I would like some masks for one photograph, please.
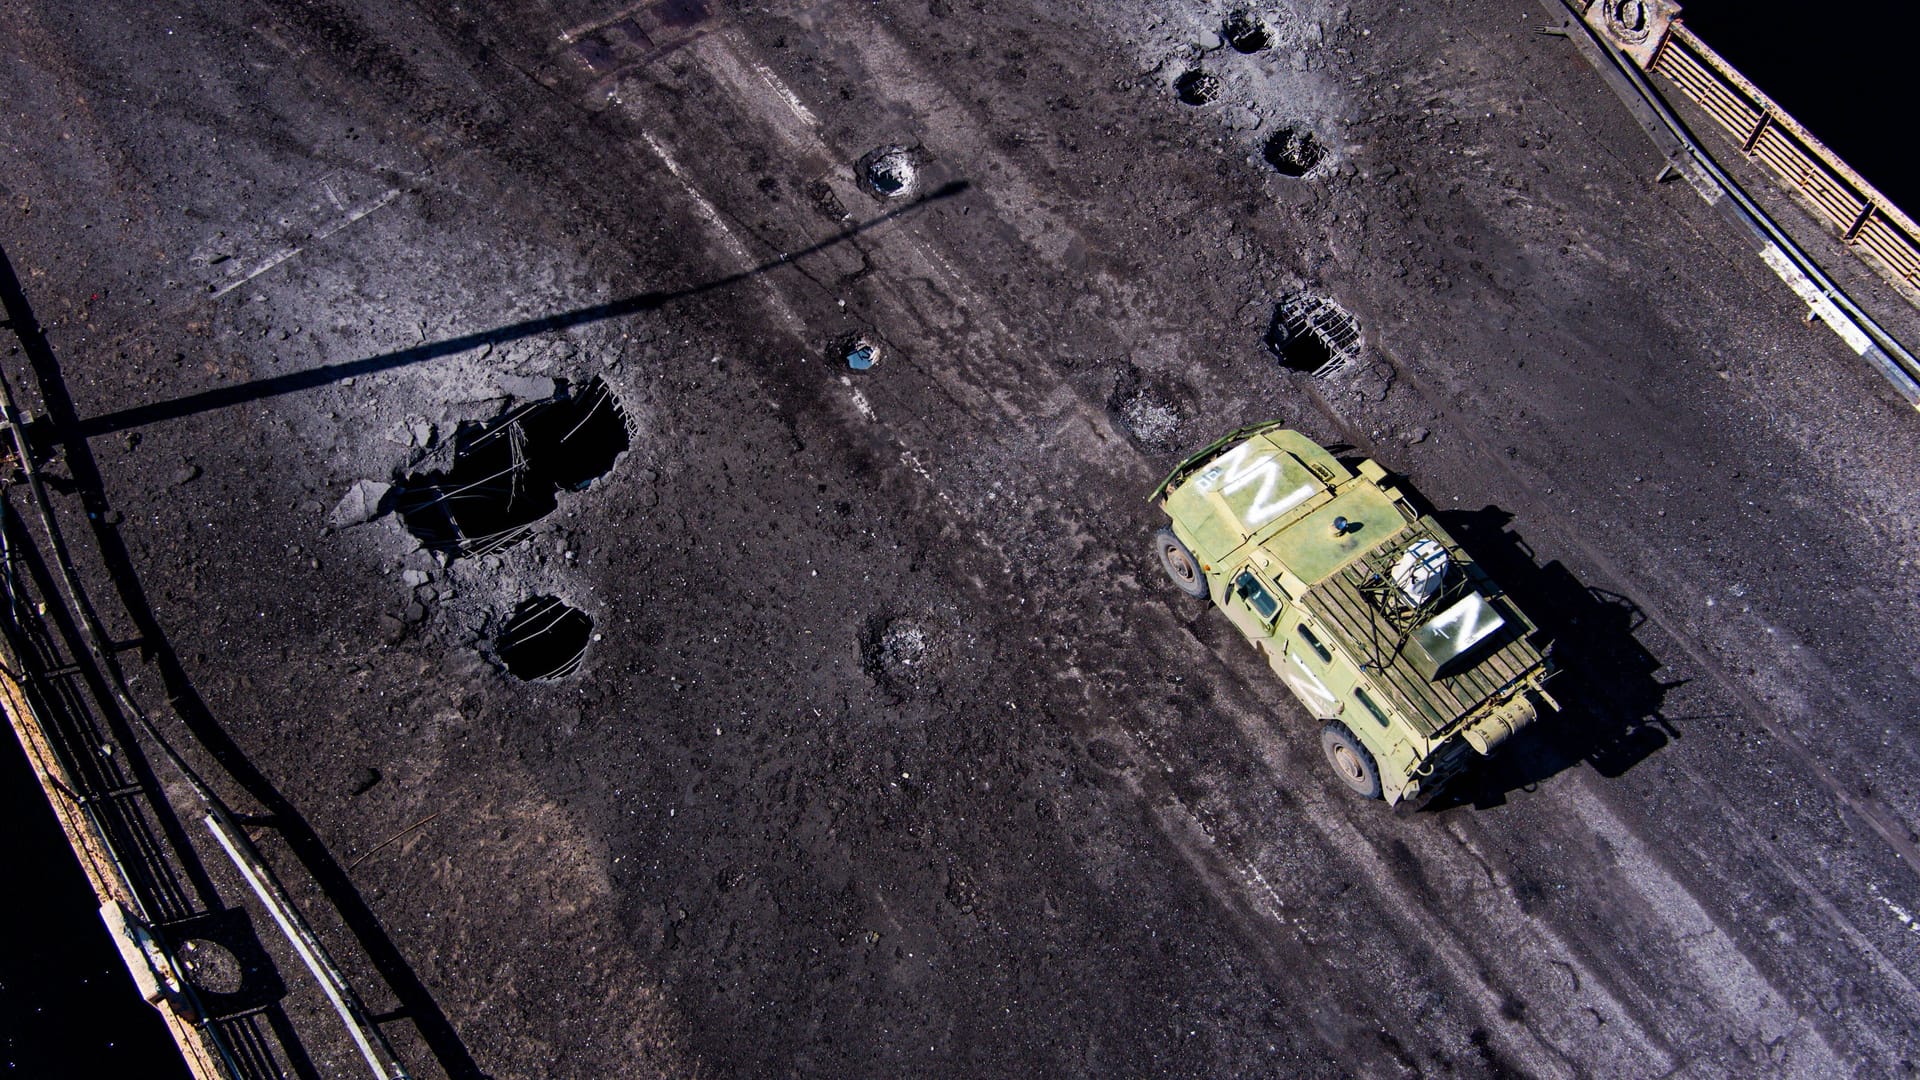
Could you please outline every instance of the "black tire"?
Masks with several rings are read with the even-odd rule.
[[[1162,527],[1154,533],[1154,545],[1159,563],[1173,583],[1184,592],[1196,598],[1205,598],[1209,595],[1207,582],[1199,564],[1190,551],[1169,528]]]
[[[1372,755],[1342,723],[1336,721],[1325,725],[1321,735],[1321,745],[1329,763],[1335,773],[1348,788],[1365,798],[1378,799],[1382,797],[1382,790],[1376,763]]]

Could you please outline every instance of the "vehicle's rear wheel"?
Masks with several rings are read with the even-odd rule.
[[[1336,721],[1328,724],[1322,731],[1321,740],[1323,751],[1334,771],[1349,788],[1365,798],[1378,799],[1383,795],[1376,764],[1372,755],[1344,725]]]
[[[1169,528],[1162,527],[1156,531],[1154,541],[1159,562],[1171,580],[1183,591],[1196,598],[1205,598],[1208,594],[1208,586],[1199,564],[1190,551]]]

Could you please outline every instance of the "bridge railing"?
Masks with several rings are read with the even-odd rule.
[[[1784,109],[1687,28],[1678,16],[1679,5],[1667,0],[1587,0],[1585,21],[1610,37],[1632,61],[1703,112],[1743,156],[1762,165],[1784,189],[1914,305],[1920,306],[1920,227]]]

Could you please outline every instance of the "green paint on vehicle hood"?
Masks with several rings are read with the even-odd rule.
[[[1387,499],[1376,486],[1355,484],[1298,521],[1265,540],[1262,548],[1309,586],[1318,583],[1343,566],[1398,534],[1408,523],[1391,500]],[[1336,518],[1345,518],[1348,527],[1337,536],[1333,527]]]
[[[1326,504],[1331,495],[1329,483],[1347,473],[1317,446],[1288,431],[1270,431],[1251,436],[1182,477],[1180,468],[1159,491],[1165,492],[1167,513],[1181,526],[1195,555],[1205,563],[1219,561],[1254,535],[1270,532]],[[1182,464],[1182,468],[1218,448],[1216,444]],[[1312,456],[1301,453],[1311,447]]]

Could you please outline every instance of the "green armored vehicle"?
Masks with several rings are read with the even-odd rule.
[[[1211,599],[1267,660],[1310,713],[1326,722],[1320,742],[1336,774],[1359,794],[1393,803],[1423,799],[1535,719],[1542,704],[1558,709],[1544,687],[1554,669],[1542,633],[1431,517],[1420,514],[1369,459],[1354,473],[1309,438],[1271,423],[1237,429],[1181,463],[1150,495],[1172,521],[1155,535],[1156,554],[1174,583],[1194,597]]]

